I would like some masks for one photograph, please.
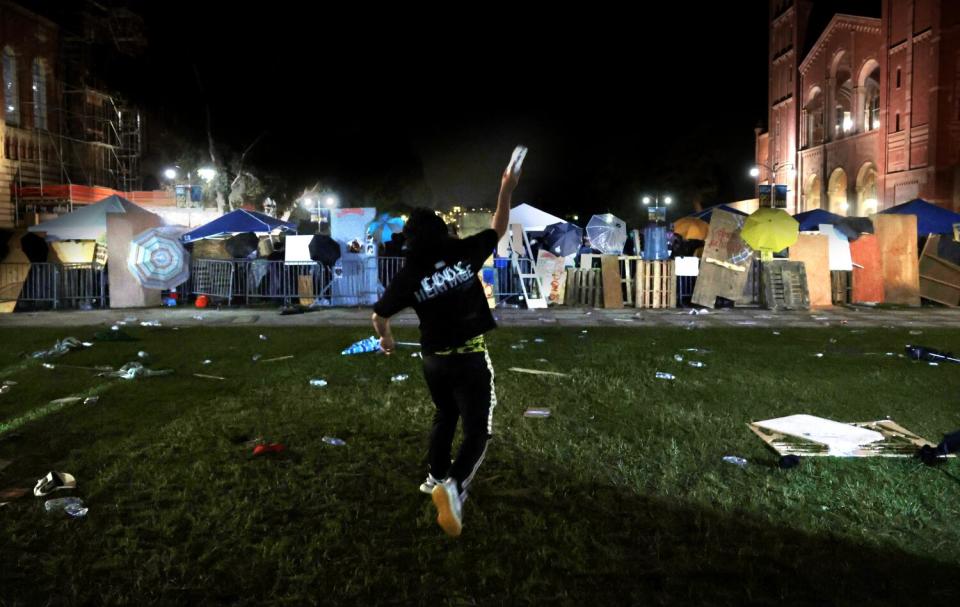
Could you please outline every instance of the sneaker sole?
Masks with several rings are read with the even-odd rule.
[[[457,537],[461,534],[462,528],[462,524],[454,515],[450,499],[448,494],[441,484],[433,489],[431,496],[434,503],[438,511],[437,522],[447,535],[453,537]]]

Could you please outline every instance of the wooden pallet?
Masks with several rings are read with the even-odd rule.
[[[568,278],[565,299],[565,305],[597,307],[603,307],[603,283],[600,269],[584,269],[568,270],[567,274]]]
[[[636,287],[635,304],[636,308],[676,308],[676,279],[673,260],[664,260],[662,261],[637,261],[635,280]]]
[[[835,270],[831,272],[831,280],[832,300],[834,305],[844,305],[851,302],[851,293],[852,271],[837,271]]]
[[[776,260],[762,263],[762,303],[764,307],[774,310],[810,309],[810,300],[804,263],[797,261],[784,261]]]

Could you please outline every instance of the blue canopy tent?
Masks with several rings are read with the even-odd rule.
[[[833,225],[843,220],[842,216],[833,213],[822,209],[815,209],[794,215],[794,219],[798,222],[800,231],[819,231],[819,224],[828,224]]]
[[[953,234],[953,224],[960,223],[960,214],[943,208],[920,199],[916,199],[882,211],[883,214],[911,214],[917,216],[917,228],[919,236],[925,236],[929,234]]]
[[[278,229],[289,232],[296,232],[296,227],[293,223],[284,222],[259,212],[239,209],[222,216],[185,234],[182,238],[184,243],[190,243],[200,239],[245,232],[262,233],[268,233]]]
[[[709,223],[711,219],[714,210],[719,209],[742,216],[747,216],[748,214],[723,204],[722,204],[705,209],[689,216],[695,217]]]

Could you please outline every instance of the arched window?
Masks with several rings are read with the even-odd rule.
[[[862,107],[859,109],[862,113],[862,130],[867,131],[878,129],[880,125],[880,66],[875,60],[869,60],[862,69],[859,81],[859,85],[861,92]]]
[[[853,88],[854,84],[851,72],[850,62],[848,53],[842,52],[835,61],[833,72],[832,110],[833,126],[832,135],[834,139],[842,137],[854,131],[854,110]]]
[[[20,126],[20,104],[17,77],[17,72],[16,57],[11,48],[7,47],[3,50],[2,70],[4,114],[6,124],[13,126]]]
[[[858,174],[857,181],[857,215],[862,216],[867,216],[877,212],[878,208],[877,187],[877,170],[876,165],[872,162],[866,162],[861,168]]]
[[[828,186],[829,207],[829,211],[838,215],[844,216],[848,215],[849,206],[847,200],[847,178],[846,174],[842,168],[837,168],[831,174]]]
[[[805,125],[805,147],[817,146],[823,144],[824,140],[823,100],[823,96],[819,87],[813,87],[807,95],[807,102],[804,106],[806,123]]]
[[[47,130],[48,126],[47,117],[47,86],[45,69],[41,60],[38,58],[33,61],[32,72],[33,113],[34,123],[34,127],[38,129]]]
[[[821,183],[820,178],[816,175],[810,175],[806,181],[804,210],[807,211],[821,208]]]

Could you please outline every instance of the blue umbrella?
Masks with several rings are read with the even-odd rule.
[[[798,222],[800,231],[814,231],[819,229],[819,224],[828,224],[833,225],[839,223],[844,217],[822,209],[815,209],[794,215],[794,219]]]
[[[391,241],[393,235],[402,232],[404,225],[404,220],[398,217],[390,218],[388,214],[384,213],[378,218],[372,221],[367,228],[367,236],[373,236],[378,243],[386,243]]]
[[[555,255],[562,257],[575,254],[579,251],[583,241],[583,229],[574,224],[565,222],[552,224],[547,226],[541,238],[541,250],[545,250]]]
[[[925,236],[929,234],[953,234],[953,224],[960,223],[960,214],[954,212],[942,207],[932,204],[921,199],[916,199],[882,211],[883,214],[912,214],[917,216],[917,231],[920,236]]]
[[[709,223],[712,217],[713,211],[719,209],[741,216],[747,216],[748,214],[726,205],[720,204],[692,214],[691,216],[701,219]]]

